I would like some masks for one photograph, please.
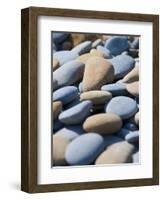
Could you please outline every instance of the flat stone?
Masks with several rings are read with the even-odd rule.
[[[128,92],[132,95],[136,97],[139,97],[139,81],[135,81],[137,82],[133,82],[128,84],[127,85],[126,87]]]
[[[61,66],[69,61],[74,60],[79,56],[76,52],[73,52],[68,50],[64,50],[62,51],[58,51],[53,54],[53,59],[57,59],[59,61],[59,65]]]
[[[99,135],[94,133],[88,133],[90,134],[85,134],[74,139],[67,147],[65,156],[66,160],[69,164],[70,165],[87,165],[92,163],[103,150],[104,146],[103,145],[104,140],[103,140],[102,136]]]
[[[60,130],[55,133],[56,136],[58,136],[58,135],[66,138],[71,141],[75,139],[75,138],[79,136],[85,132],[83,128],[81,127],[83,126],[77,125],[68,125],[70,126],[65,126],[65,127],[60,129]]]
[[[111,63],[110,63],[103,58],[99,57],[91,57],[87,62],[85,66],[84,76],[83,79],[82,83],[83,87],[83,91],[97,90],[101,89],[102,85],[106,84],[107,83],[111,83],[114,79],[114,69]]]
[[[126,84],[118,82],[116,83],[104,85],[101,87],[101,90],[110,92],[112,95],[113,96],[126,95],[127,94],[126,85]]]
[[[96,165],[101,164],[116,164],[127,163],[132,162],[132,154],[134,150],[134,146],[130,144],[125,141],[121,142],[118,142],[108,146],[108,147],[103,153],[99,155],[95,162]]]
[[[85,65],[86,63],[90,58],[95,56],[100,57],[104,58],[103,57],[103,54],[102,53],[97,51],[94,49],[93,49],[89,52],[91,53],[87,53],[80,55],[81,56],[77,57],[77,60],[84,63]]]
[[[57,101],[53,102],[53,106],[52,104],[53,108],[53,120],[55,120],[59,117],[58,116],[62,110],[62,102],[60,101]]]
[[[114,36],[112,37],[107,40],[106,39],[105,46],[108,50],[109,48],[109,50],[112,54],[116,56],[117,55],[121,54],[121,53],[129,48],[128,39],[127,37],[123,36]]]
[[[136,113],[138,109],[136,101],[129,97],[123,96],[118,96],[113,98],[107,103],[109,104],[107,104],[105,109],[107,113],[114,113],[118,115],[123,119],[127,119],[131,117]]]
[[[53,93],[53,101],[61,101],[63,105],[64,105],[71,102],[72,101],[78,97],[78,89],[74,86],[68,86],[61,88],[57,90],[54,92]]]
[[[60,136],[53,135],[53,149],[52,153],[53,152],[52,156],[53,160],[53,165],[58,166],[62,166],[67,164],[65,158],[65,153],[67,146],[68,145],[70,141],[67,138]]]
[[[122,122],[121,118],[117,115],[112,113],[103,113],[101,114],[96,114],[87,118],[84,123],[83,126],[84,130],[87,132],[94,132],[103,135],[107,135],[115,133],[120,130],[122,126]]]
[[[75,60],[73,61],[67,62],[67,63],[63,65],[55,71],[53,73],[53,81],[57,81],[57,86],[60,87],[71,85],[78,81],[80,81],[82,79],[84,71],[84,64],[82,62]]]
[[[92,91],[85,92],[80,95],[80,99],[81,101],[85,100],[89,100],[92,101],[92,102],[94,105],[99,104],[103,104],[107,102],[112,98],[112,94],[108,92],[104,91],[96,90]]]
[[[113,58],[108,60],[113,65],[114,69],[115,78],[118,79],[122,78],[131,71],[134,67],[135,61],[131,56],[125,55],[121,55],[117,56]]]
[[[137,66],[133,68],[122,80],[122,82],[127,83],[131,83],[137,81],[139,81],[139,67]]]
[[[85,119],[87,117],[90,115],[90,111],[92,107],[92,102],[90,101],[83,101],[83,102],[78,104],[67,110],[62,112],[59,116],[59,119],[62,123],[67,124],[78,124],[82,123]]]
[[[96,47],[98,48],[97,49],[98,51],[103,53],[104,58],[109,58],[107,59],[112,58],[111,52],[106,48],[100,45]]]
[[[91,48],[92,42],[90,41],[85,41],[81,43],[74,47],[71,51],[72,52],[79,55],[89,52]]]

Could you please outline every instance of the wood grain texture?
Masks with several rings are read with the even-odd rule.
[[[159,17],[158,15],[122,13],[109,12],[89,11],[64,9],[31,7],[21,10],[21,47],[22,51],[21,56],[21,123],[21,160],[22,158],[21,167],[21,188],[23,191],[31,193],[42,192],[64,191],[71,190],[96,189],[119,187],[126,187],[137,186],[154,185],[159,184]],[[59,16],[70,17],[85,18],[96,19],[127,20],[142,22],[153,22],[153,177],[148,179],[139,179],[127,180],[109,181],[91,182],[79,183],[57,184],[38,185],[37,180],[38,175],[37,174],[37,20],[38,16]]]

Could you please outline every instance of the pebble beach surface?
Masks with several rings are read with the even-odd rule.
[[[53,115],[53,137],[52,142],[53,146],[52,153],[53,166],[70,166],[131,163],[139,163],[139,72],[139,38],[134,36],[120,36],[93,34],[83,34],[52,32],[52,50],[53,54],[52,58],[53,80],[52,109]]]

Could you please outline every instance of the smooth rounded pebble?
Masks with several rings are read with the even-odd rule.
[[[114,69],[111,63],[110,63],[106,60],[104,58],[98,57],[91,57],[87,62],[85,66],[84,76],[83,79],[82,83],[83,87],[83,91],[97,90],[101,89],[102,85],[106,84],[107,83],[111,83],[114,79]]]
[[[58,135],[66,138],[70,140],[70,141],[74,139],[79,136],[85,132],[82,127],[81,125],[68,125],[70,126],[66,126],[55,133],[55,135]]]
[[[133,163],[139,163],[139,152],[137,152],[133,154],[132,157]]]
[[[81,61],[73,60],[75,61],[70,61],[60,67],[55,71],[53,73],[53,81],[57,81],[57,86],[60,87],[71,85],[76,82],[82,79],[84,71],[84,63],[80,62]]]
[[[83,92],[82,83],[81,81],[78,86],[79,92],[82,93]]]
[[[67,62],[73,60],[75,60],[79,55],[75,52],[74,52],[67,50],[62,50],[64,51],[59,51],[54,53],[53,56],[53,60],[54,58],[57,59],[59,61],[59,65],[61,66]]]
[[[102,86],[101,90],[110,92],[112,95],[113,96],[126,95],[127,93],[126,86],[127,85],[119,82],[116,83],[104,85]]]
[[[104,138],[104,146],[107,147],[110,145],[114,144],[115,143],[125,141],[121,138],[116,136],[110,135],[102,137]]]
[[[54,92],[53,93],[53,101],[61,101],[63,104],[64,105],[71,102],[72,101],[76,98],[78,97],[78,89],[74,86],[67,86],[62,88],[61,88],[57,90]]]
[[[53,32],[52,37],[52,38],[55,44],[56,43],[60,43],[64,41],[66,38],[67,40],[67,37],[71,34],[67,33],[61,33]]]
[[[139,38],[135,38],[133,42],[131,44],[131,48],[138,49],[139,47]]]
[[[107,113],[114,113],[118,115],[123,119],[127,119],[131,117],[136,113],[138,109],[136,101],[129,97],[123,96],[119,96],[112,98],[106,106],[107,107],[105,109]]]
[[[67,124],[79,124],[85,120],[85,118],[89,116],[90,115],[90,111],[92,107],[92,102],[90,101],[84,101],[80,103],[67,110],[62,112],[59,116],[59,119],[62,123]]]
[[[130,133],[126,135],[125,140],[129,142],[130,143],[134,143],[138,142],[139,138],[139,131],[130,131]]]
[[[104,54],[102,52],[95,49],[93,49],[90,51],[90,55],[94,56],[103,57],[104,57]]]
[[[60,101],[57,101],[53,102],[53,106],[52,104],[53,108],[53,120],[55,120],[59,117],[58,116],[62,110],[62,102]]]
[[[129,45],[128,42],[127,37],[123,36],[114,36],[110,38],[105,42],[105,46],[114,56],[115,54],[115,56],[120,54],[124,51],[128,49]]]
[[[94,56],[97,56],[97,57],[103,57],[103,55],[101,53],[95,52],[93,51],[92,53],[90,52],[90,53],[85,53],[85,54],[83,54],[78,57],[77,58],[78,61],[83,62],[84,64],[86,64],[86,62],[89,60],[89,58],[94,57]],[[94,53],[93,52],[94,52]]]
[[[138,111],[135,115],[134,120],[137,126],[138,124],[139,126],[139,113]]]
[[[88,133],[90,134],[85,134],[73,140],[67,147],[65,157],[67,162],[71,165],[87,165],[92,163],[96,158],[103,150],[104,146],[103,147],[104,142],[103,137],[97,134],[93,133]]]
[[[96,48],[98,45],[102,45],[102,39],[99,39],[95,40],[92,44],[92,48]]]
[[[134,146],[124,141],[122,142],[118,142],[108,146],[108,147],[101,155],[100,154],[96,160],[95,164],[97,165],[100,164],[114,164],[127,163],[132,161],[132,154],[134,150]]]
[[[85,41],[81,43],[74,47],[71,51],[72,52],[79,55],[89,52],[89,51],[91,48],[91,46],[92,42],[90,41]]]
[[[132,131],[134,131],[138,129],[136,125],[134,123],[128,122],[124,124],[124,128],[128,129]]]
[[[59,62],[55,57],[53,60],[53,71],[57,69],[58,67],[59,69]]]
[[[67,138],[60,136],[53,135],[53,152],[52,150],[53,154],[52,156],[53,160],[53,165],[58,166],[62,165],[66,165],[65,157],[65,153],[67,146],[68,145],[70,141]]]
[[[139,82],[137,82],[139,81],[127,84],[127,86],[126,87],[128,92],[134,96],[137,97],[139,96]]]
[[[84,123],[83,126],[84,130],[87,132],[93,132],[98,133],[103,135],[107,135],[112,134],[120,130],[122,126],[122,122],[121,118],[117,115],[112,113],[104,113],[100,114],[96,114],[87,118]]]
[[[85,100],[89,100],[92,101],[92,102],[94,105],[99,104],[103,104],[107,102],[112,98],[112,94],[108,92],[104,91],[96,90],[92,91],[85,92],[80,95],[80,99],[81,101]]]
[[[111,58],[112,58],[111,52],[106,48],[100,45],[96,47],[98,48],[97,49],[98,51],[103,53],[103,57],[108,59]]]
[[[113,58],[108,60],[113,65],[114,69],[115,78],[118,79],[122,78],[133,69],[135,62],[135,61],[131,56],[125,55],[121,55],[117,56]]]

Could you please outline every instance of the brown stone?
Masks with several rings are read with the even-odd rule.
[[[129,72],[122,80],[122,82],[127,83],[131,83],[137,81],[139,81],[139,67],[137,66],[135,66],[134,69]]]
[[[55,58],[53,58],[53,71],[59,68],[59,61]]]
[[[91,49],[90,54],[91,55],[93,56],[104,57],[104,53],[101,52],[95,49]]]
[[[60,101],[57,101],[53,102],[53,106],[52,104],[53,110],[53,120],[55,120],[59,117],[58,116],[62,110],[62,102]]]
[[[135,82],[133,82],[126,85],[126,88],[129,93],[136,97],[140,96],[139,95],[139,82],[137,81]]]

